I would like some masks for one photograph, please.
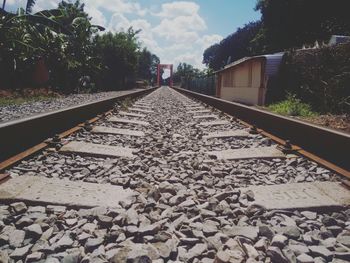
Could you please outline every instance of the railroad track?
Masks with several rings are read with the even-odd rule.
[[[118,106],[112,111],[68,131],[53,139],[1,164],[4,179],[0,187],[0,261],[19,262],[236,262],[346,262],[350,260],[349,209],[350,193],[343,183],[344,177],[338,174],[343,168],[331,170],[301,155],[299,150],[277,143],[259,130],[251,129],[243,122],[203,103],[192,99],[170,88],[162,87],[122,108]],[[28,158],[20,161],[21,156]]]

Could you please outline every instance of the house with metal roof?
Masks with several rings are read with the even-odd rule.
[[[231,101],[239,102],[251,105],[264,105],[266,101],[266,95],[270,80],[277,75],[283,58],[284,52],[279,53],[250,57],[246,57],[227,65],[222,69],[215,72],[217,77],[216,96],[223,99]]]

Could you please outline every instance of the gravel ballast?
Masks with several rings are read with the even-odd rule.
[[[204,140],[203,136],[210,131],[220,131],[230,129],[247,129],[232,118],[204,105],[208,109],[221,120],[227,120],[230,124],[208,128],[198,124],[204,120],[193,119],[193,114],[188,114],[184,104],[200,104],[168,88],[161,88],[138,101],[150,103],[153,113],[146,114],[144,119],[117,115],[118,109],[114,116],[150,122],[149,126],[113,123],[108,121],[109,116],[93,125],[140,130],[145,132],[145,137],[93,134],[86,130],[67,137],[66,141],[81,141],[134,148],[136,157],[132,160],[125,158],[98,158],[47,151],[19,164],[8,171],[13,176],[31,175],[52,178],[67,178],[71,180],[118,185],[135,190],[139,194],[134,202],[122,202],[111,208],[75,209],[62,206],[32,206],[20,202],[0,206],[0,258],[26,262],[219,262],[345,262],[350,259],[350,209],[335,211],[278,210],[268,211],[262,206],[254,205],[254,195],[248,192],[242,192],[237,188],[252,185],[269,185],[299,182],[336,181],[340,179],[337,175],[300,156],[290,159],[284,159],[224,161],[213,159],[205,153],[213,150],[234,149],[275,145],[272,141],[260,135],[251,135],[247,138],[234,138]]]
[[[113,96],[127,94],[132,90],[123,90],[125,91],[120,91],[102,92],[90,94],[80,94],[62,95],[57,98],[47,99],[38,101],[21,103],[22,104],[13,104],[4,106],[0,106],[0,123],[20,119],[26,117],[61,109],[78,105],[106,98]]]

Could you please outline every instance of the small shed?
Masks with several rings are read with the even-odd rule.
[[[284,52],[280,53],[243,58],[225,66],[224,68],[216,72],[217,79],[216,96],[226,100],[239,102],[251,105],[264,105],[265,103],[267,89],[270,78],[277,75],[283,58]]]

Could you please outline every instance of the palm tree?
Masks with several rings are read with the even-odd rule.
[[[31,13],[32,11],[32,9],[35,4],[35,0],[27,0],[26,11],[26,13]]]

